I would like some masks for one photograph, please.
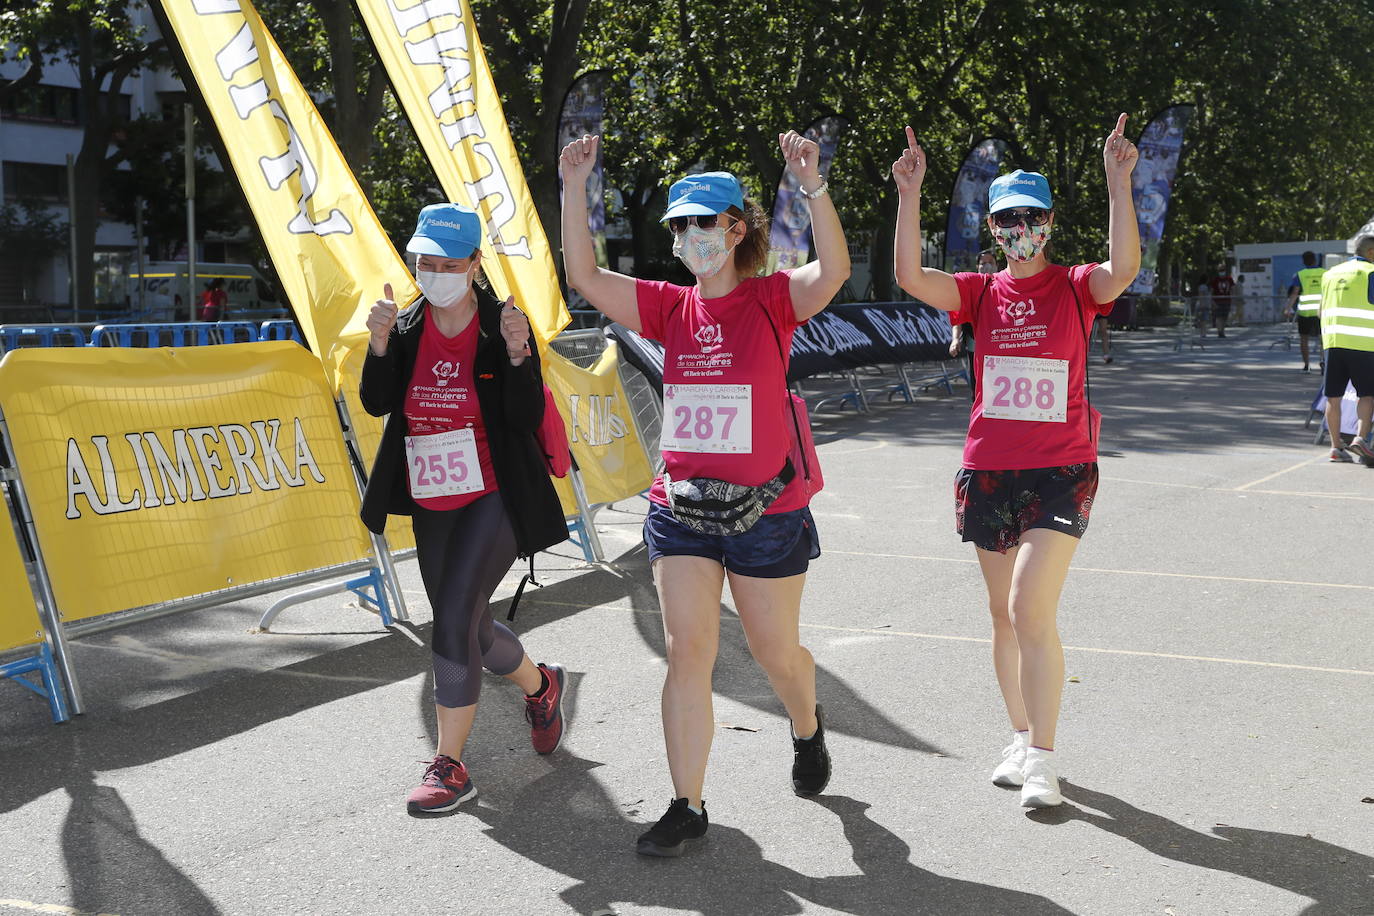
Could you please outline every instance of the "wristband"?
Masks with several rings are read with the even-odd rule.
[[[808,192],[799,183],[798,188],[798,192],[805,198],[809,200],[813,200],[818,198],[826,193],[828,189],[828,181],[823,178],[821,183],[814,191]]]

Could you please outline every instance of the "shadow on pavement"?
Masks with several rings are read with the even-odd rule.
[[[1313,899],[1313,903],[1300,912],[1305,915],[1369,916],[1374,913],[1374,858],[1311,837],[1218,824],[1211,834],[1202,833],[1136,807],[1113,796],[1061,781],[1061,793],[1077,806],[1064,805],[1054,816],[1057,821],[1079,820],[1119,836],[1162,858],[1228,873]]]
[[[99,785],[90,779],[77,777],[65,785],[72,805],[62,829],[62,847],[75,910],[96,914],[117,903],[122,912],[157,913],[175,912],[187,916],[212,916],[219,912],[212,902],[151,843],[141,835],[132,812],[115,788]]]
[[[1121,447],[1129,451],[1211,451],[1241,443],[1257,449],[1267,446],[1300,447],[1309,446],[1316,431],[1302,426],[1321,381],[1317,374],[1303,375],[1292,366],[1276,364],[1267,349],[1274,335],[1261,328],[1252,336],[1208,342],[1209,350],[1200,354],[1153,352],[1149,358],[1132,358],[1134,341],[1124,342],[1112,367],[1094,361],[1091,367],[1092,403],[1104,413],[1102,457],[1121,457]],[[940,390],[919,394],[913,404],[886,400],[875,392],[892,377],[861,375],[874,410],[867,414],[827,411],[813,415],[818,446],[839,440],[866,441],[897,440],[911,445],[961,443],[967,430],[969,403],[967,388],[956,386],[952,396]],[[826,386],[820,384],[807,390],[812,395]],[[1146,342],[1147,346],[1159,348],[1161,341]]]
[[[995,913],[1058,914],[1070,912],[1037,895],[936,875],[909,862],[910,846],[866,815],[868,804],[841,796],[819,798],[817,804],[838,816],[860,874],[812,877],[768,860],[759,844],[746,832],[727,824],[737,812],[719,812],[702,845],[678,859],[641,858],[633,850],[634,840],[662,810],[658,801],[617,807],[589,774],[602,764],[561,754],[557,769],[489,805],[463,809],[487,824],[486,834],[520,856],[579,882],[559,895],[571,907],[583,915],[624,906],[658,907],[675,911],[779,916],[804,912],[797,898],[856,916],[927,914],[982,916]]]
[[[615,560],[615,571],[599,569],[526,593],[517,623],[541,625],[569,617],[580,610],[629,598],[633,610],[632,621],[640,637],[660,658],[667,657],[659,607],[645,548],[642,544]],[[892,747],[948,756],[947,752],[915,735],[861,698],[844,680],[817,663],[817,696],[829,712],[826,725],[829,732],[849,735]],[[735,611],[722,605],[722,629],[713,682],[714,694],[770,714],[785,715],[782,704],[774,695],[764,673],[752,659]],[[493,605],[494,613],[503,612],[508,603]],[[645,727],[658,728],[657,718]]]

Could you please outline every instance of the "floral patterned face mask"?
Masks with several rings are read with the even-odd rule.
[[[677,256],[694,275],[700,278],[709,278],[715,276],[723,267],[732,250],[726,243],[726,228],[721,226],[706,230],[690,224],[683,232],[675,235],[672,253]]]
[[[1051,224],[1027,227],[1023,222],[1010,228],[992,227],[992,236],[1010,261],[1029,262],[1039,255],[1048,241],[1051,233]]]

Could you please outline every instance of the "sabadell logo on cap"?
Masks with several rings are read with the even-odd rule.
[[[432,226],[438,226],[461,231],[465,227],[450,221],[435,219],[431,219],[428,223]]]
[[[712,189],[709,185],[700,183],[689,185],[686,190],[691,191],[708,191]]]
[[[1009,184],[1016,185],[1034,185],[1036,184],[1035,180],[1027,178],[1023,178],[1021,179],[1014,179],[1009,182]]]

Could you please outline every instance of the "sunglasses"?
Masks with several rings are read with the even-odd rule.
[[[686,231],[688,225],[694,225],[703,230],[710,230],[716,228],[719,218],[724,217],[731,219],[736,219],[727,213],[672,217],[667,220],[670,231],[674,234],[680,234]]]
[[[1008,229],[1023,223],[1028,227],[1037,227],[1047,225],[1050,219],[1050,211],[1039,208],[1027,208],[1021,209],[1007,210],[992,214],[991,218],[997,227]]]

